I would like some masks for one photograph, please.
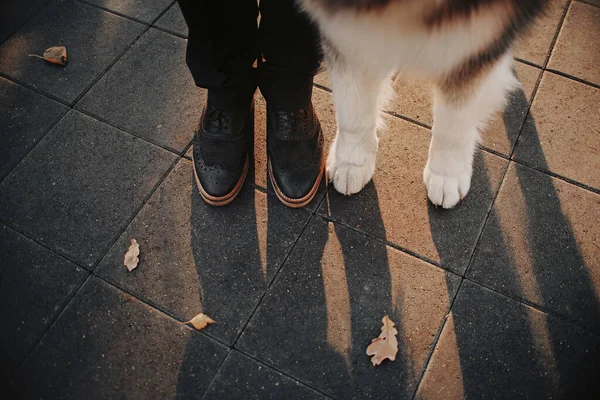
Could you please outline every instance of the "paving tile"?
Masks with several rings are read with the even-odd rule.
[[[200,333],[194,331],[93,276],[85,284],[17,373],[14,379],[14,386],[24,398],[72,398],[76,399],[127,398],[135,399],[189,397],[201,397],[226,355],[226,347]]]
[[[4,42],[6,39],[23,25],[45,6],[51,2],[51,0],[31,0],[27,1],[3,1],[0,5],[0,44]]]
[[[531,109],[531,114],[524,126],[515,151],[515,159],[525,162],[539,169],[550,171],[600,190],[600,157],[600,143],[597,139],[600,135],[600,114],[597,109],[600,102],[600,89],[595,88],[551,73],[545,72]]]
[[[506,155],[510,154],[516,141],[523,123],[538,80],[541,73],[540,69],[515,61],[515,72],[522,84],[522,89],[514,92],[505,112],[492,120],[482,134],[483,145],[487,148]],[[430,127],[433,123],[431,86],[429,82],[401,75],[393,86],[395,93],[385,107],[385,111],[406,117]],[[329,88],[329,78],[326,72],[317,76],[316,83]]]
[[[573,2],[567,14],[548,65],[548,67],[593,83],[600,85],[600,51],[596,51],[600,38],[600,8],[577,2]]]
[[[398,251],[352,230],[332,223],[315,216],[303,234],[276,280],[245,329],[236,347],[281,371],[329,395],[339,398],[401,398],[409,396],[415,389],[438,331],[445,316],[458,285],[458,277]],[[380,332],[382,317],[387,314],[395,322],[398,330],[399,352],[393,362],[374,368],[365,352],[368,345]]]
[[[377,164],[374,179],[359,193],[350,197],[341,195],[332,187],[326,199],[322,204],[319,213],[372,235],[400,246],[458,273],[465,271],[506,166],[507,161],[485,152],[478,151],[475,156],[474,175],[469,194],[458,206],[451,210],[437,208],[429,203],[421,174],[427,158],[430,135],[425,129],[396,118],[387,117],[388,132],[381,136]]]
[[[43,334],[87,275],[86,271],[4,225],[0,224],[0,252],[2,256],[2,267],[0,271],[0,311],[3,327],[0,331],[0,351],[2,355],[1,380],[6,381],[24,359],[27,354],[41,338]]]
[[[194,182],[191,162],[182,159],[123,234],[97,268],[100,275],[182,320],[188,320],[200,312],[205,312],[218,322],[205,333],[227,343],[233,343],[306,224],[310,214],[306,211],[288,209],[274,197],[248,187],[227,207],[214,207],[206,205],[200,197]],[[136,238],[140,245],[140,266],[129,274],[123,264],[123,255],[129,244],[130,238]]]
[[[600,390],[597,375],[597,361],[600,357],[600,338],[567,323],[474,284],[465,281],[442,332],[440,338],[417,393],[416,399],[460,399],[464,398],[527,399],[592,399]]]
[[[578,0],[578,1],[589,4],[594,5],[600,7],[600,0]]]
[[[70,111],[46,136],[0,185],[0,220],[25,234],[86,267],[92,267],[105,252],[175,160],[175,155],[75,111]]]
[[[3,78],[0,78],[0,125],[2,129],[0,133],[0,140],[3,144],[0,148],[0,179],[4,178],[8,173],[35,145],[58,119],[65,114],[68,108],[61,104]]]
[[[182,153],[192,139],[194,130],[197,125],[205,98],[205,91],[196,87],[185,63],[186,40],[155,29],[151,29],[137,41],[123,58],[119,60],[77,104],[75,108],[85,110],[129,132]]]
[[[552,43],[559,27],[566,8],[569,3],[568,0],[550,0],[549,5],[544,15],[535,22],[533,26],[516,45],[515,56],[522,59],[543,67],[551,50]]]
[[[172,4],[173,0],[101,0],[83,0],[84,2],[95,5],[144,22],[149,23],[153,22],[164,10]]]
[[[146,26],[73,0],[57,0],[16,33],[0,47],[0,72],[52,96],[71,104],[85,91],[134,40]],[[67,47],[68,61],[66,66],[58,66],[27,55],[31,54],[42,54],[46,48],[59,45]]]
[[[266,102],[258,90],[255,96],[255,124],[254,147],[254,173],[249,172],[250,176],[254,175],[254,183],[259,187],[268,189],[269,193],[274,193],[270,183],[267,183],[267,158],[266,135]],[[328,151],[330,144],[334,139],[337,128],[335,117],[335,113],[331,98],[331,94],[318,88],[314,88],[312,98],[313,105],[316,111],[320,121],[325,141],[324,151]],[[319,205],[326,192],[326,183],[324,178],[315,197],[315,198],[306,208],[312,211]]]
[[[155,25],[156,26],[182,36],[187,37],[189,31],[185,20],[178,3],[176,3],[172,6],[171,6],[167,12],[159,18]]]
[[[486,226],[468,276],[472,279],[496,290],[527,301],[577,322],[596,332],[600,333],[600,244],[600,229],[597,223],[600,219],[600,195],[588,191],[523,166],[512,164],[509,170]]]
[[[291,379],[280,373],[253,360],[237,351],[233,350],[227,358],[218,374],[203,398],[207,400],[213,399],[217,400],[224,399],[255,399],[259,400],[268,399],[325,399],[326,397],[298,382]]]

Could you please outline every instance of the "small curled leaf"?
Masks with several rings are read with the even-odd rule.
[[[125,254],[124,259],[124,264],[127,268],[129,272],[136,268],[139,262],[139,258],[138,257],[140,253],[139,245],[136,239],[131,239],[131,243],[128,250]]]
[[[59,65],[65,65],[67,61],[67,52],[65,46],[54,46],[56,47],[51,47],[45,50],[43,56],[32,54],[28,55],[31,56],[41,58],[48,62]]]
[[[193,318],[189,321],[185,322],[185,324],[192,324],[193,327],[197,330],[201,330],[205,328],[208,324],[212,324],[216,322],[206,315],[207,314],[200,313]]]

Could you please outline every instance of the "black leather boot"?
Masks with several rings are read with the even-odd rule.
[[[240,191],[248,172],[250,159],[249,154],[249,146],[252,142],[254,127],[254,102],[252,96],[249,103],[226,110],[212,106],[209,93],[209,99],[201,117],[199,125],[193,140],[193,157],[195,177],[201,195],[207,203],[216,206],[223,206],[233,201]]]
[[[267,136],[268,158],[268,174],[276,195],[287,207],[298,208],[307,205],[314,197],[321,181],[324,169],[324,160],[323,151],[324,141],[320,123],[311,103],[306,107],[291,111],[280,111],[267,104]]]

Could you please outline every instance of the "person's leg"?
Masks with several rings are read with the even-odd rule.
[[[257,85],[256,71],[253,67],[257,52],[257,21],[258,11],[256,0],[178,0],[180,6],[189,28],[189,34],[186,61],[197,86],[208,89],[207,102],[194,138],[193,146],[194,170],[200,193],[206,202],[213,205],[226,205],[237,196],[246,177],[249,165],[249,152],[248,146],[252,141],[254,122],[253,96]]]
[[[309,203],[315,195],[323,173],[323,138],[320,125],[311,103],[313,77],[319,69],[321,60],[320,37],[317,27],[298,9],[294,0],[260,0],[261,19],[258,38],[261,54],[259,61],[259,87],[267,103],[267,124],[269,167],[269,176],[277,195],[284,204],[293,207],[301,207]]]

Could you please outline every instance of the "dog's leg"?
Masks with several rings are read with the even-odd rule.
[[[506,54],[501,60],[491,67],[478,78],[450,84],[446,81],[436,86],[434,93],[434,121],[428,159],[424,172],[424,182],[427,187],[429,198],[433,204],[440,205],[444,208],[452,208],[468,193],[471,183],[473,156],[479,136],[479,131],[484,128],[487,121],[505,106],[508,92],[516,88],[519,84],[512,71],[512,58]]]
[[[329,151],[327,162],[327,169],[329,178],[338,192],[349,195],[359,192],[371,179],[374,173],[378,145],[377,130],[379,122],[379,111],[383,102],[391,71],[385,71],[381,68],[377,69],[373,66],[369,67],[346,60],[337,53],[334,57],[328,56],[334,104],[336,109],[338,131]]]

